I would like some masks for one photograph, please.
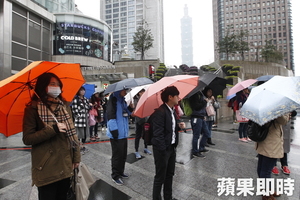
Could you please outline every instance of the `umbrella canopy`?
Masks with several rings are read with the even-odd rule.
[[[132,88],[132,90],[125,95],[125,100],[128,106],[130,103],[133,99],[136,94],[138,94],[139,91],[143,89],[147,90],[146,89],[152,84],[146,84],[148,85],[139,86]]]
[[[248,79],[243,81],[242,81],[238,83],[229,90],[227,94],[227,97],[233,97],[234,94],[247,88],[253,84],[257,82],[257,80],[255,79]]]
[[[265,76],[261,76],[255,79],[258,81],[262,81],[265,82],[269,80],[275,76],[273,75],[263,75]]]
[[[212,89],[213,93],[213,95],[217,96],[218,95],[223,95],[223,91],[226,87],[226,80],[222,78],[218,77],[214,74],[210,73],[207,73],[200,77],[199,76],[199,81],[198,86],[189,93],[186,97],[190,97],[199,91],[201,91],[207,86],[208,86]]]
[[[32,63],[16,74],[0,82],[0,105],[2,105],[0,108],[0,133],[3,133],[7,137],[14,134],[18,133],[22,131],[22,124],[25,106],[29,103],[33,94],[33,89],[38,76],[46,72],[50,72],[55,74],[59,77],[63,84],[62,92],[62,96],[68,101],[72,101],[79,88],[80,88],[85,81],[82,75],[80,68],[80,64],[60,63],[44,61],[37,61]]]
[[[85,89],[85,95],[84,96],[89,99],[90,99],[93,94],[95,93],[95,84],[84,84],[83,86]]]
[[[261,125],[262,125],[276,118],[294,110],[300,107],[300,77],[291,77],[275,76],[265,83],[252,89],[249,96],[247,100],[241,109],[241,115]]]
[[[131,88],[144,85],[153,83],[153,81],[148,78],[142,77],[140,78],[131,78],[122,80],[112,84],[108,86],[104,93],[104,95],[109,93]]]
[[[141,97],[135,109],[135,110],[134,114],[139,117],[142,118],[149,116],[153,113],[156,108],[157,108],[163,103],[160,95],[163,89],[169,86],[176,86],[180,93],[178,97],[182,99],[198,85],[198,81],[199,77],[198,76],[186,75],[175,75],[177,76],[164,77],[158,81],[150,85],[143,95]]]

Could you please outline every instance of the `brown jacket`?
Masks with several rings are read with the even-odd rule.
[[[283,133],[282,126],[284,125],[288,122],[289,118],[289,114],[286,114],[274,120],[274,123],[270,126],[268,135],[267,136],[265,140],[256,143],[256,148],[257,153],[265,156],[271,158],[282,158],[284,153],[283,146]]]
[[[80,150],[78,145],[75,149],[70,148],[70,145],[64,133],[56,133],[52,127],[46,127],[38,115],[37,106],[36,102],[33,102],[25,108],[25,112],[23,122],[23,141],[25,145],[32,145],[31,156],[32,154],[32,185],[36,185],[38,187],[46,185],[67,178],[71,177],[73,174],[72,163],[79,163],[81,160]],[[66,106],[68,112],[71,114],[70,106]],[[76,139],[78,137],[75,135]]]

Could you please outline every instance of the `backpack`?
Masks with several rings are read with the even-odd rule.
[[[152,142],[151,141],[153,137],[153,127],[151,125],[151,118],[152,120],[151,115],[148,120],[143,124],[143,128],[142,137],[144,140],[144,144],[148,145],[152,145]]]
[[[269,123],[265,124],[261,126],[258,124],[250,120],[248,122],[248,126],[247,130],[248,132],[248,136],[252,141],[259,142],[263,141],[267,137],[269,130],[270,126],[275,122],[273,121],[272,121]]]
[[[190,116],[192,113],[192,107],[191,109],[189,98],[185,98],[181,100],[181,102],[183,109],[184,113],[186,116]]]

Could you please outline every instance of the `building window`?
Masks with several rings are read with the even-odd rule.
[[[12,19],[14,26],[12,26],[12,40],[23,44],[27,44],[27,19],[18,15],[14,13],[12,15]]]

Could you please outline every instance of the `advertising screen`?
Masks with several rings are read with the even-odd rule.
[[[99,28],[84,24],[61,22],[57,22],[56,25],[56,31],[54,43],[54,55],[78,55],[89,56],[110,61],[110,39],[111,41],[110,35]]]

